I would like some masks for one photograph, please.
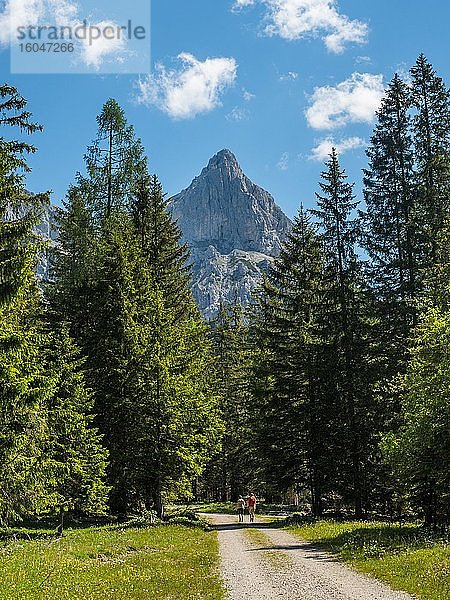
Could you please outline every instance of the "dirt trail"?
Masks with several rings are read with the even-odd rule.
[[[204,515],[218,531],[223,576],[228,590],[230,600],[289,600],[413,600],[407,593],[393,591],[385,585],[355,572],[338,562],[333,557],[283,530],[270,528],[263,522],[240,525],[236,517],[228,515]]]

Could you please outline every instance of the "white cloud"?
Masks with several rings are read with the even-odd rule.
[[[182,53],[177,58],[183,63],[180,69],[167,70],[162,64],[157,64],[155,73],[138,82],[139,95],[138,102],[150,106],[155,106],[175,119],[183,119],[192,118],[201,113],[209,112],[220,105],[220,97],[224,89],[232,85],[236,79],[237,69],[237,64],[234,58],[209,58],[202,62],[196,59],[192,54]]]
[[[358,56],[355,60],[356,63],[359,64],[363,64],[368,65],[372,64],[372,58],[368,56]]]
[[[266,20],[269,22],[265,29],[266,35],[275,35],[288,40],[297,40],[308,36],[321,37],[329,51],[336,53],[343,53],[346,43],[356,43],[360,44],[366,41],[368,33],[368,25],[358,20],[352,20],[345,15],[340,13],[337,7],[337,0],[235,0],[234,9],[254,4],[258,2],[267,6]]]
[[[232,121],[239,122],[248,119],[249,115],[250,114],[248,110],[242,107],[234,107],[230,113],[226,115],[227,120]]]
[[[234,6],[233,7],[234,9],[238,9],[243,7],[253,5],[255,2],[255,0],[235,0]]]
[[[3,10],[0,14],[0,44],[6,45],[17,37],[17,27],[23,27],[45,25],[67,26],[73,28],[83,25],[83,21],[80,16],[77,4],[68,0],[5,0]],[[126,41],[123,37],[111,39],[102,36],[97,39],[87,40],[80,40],[81,48],[80,57],[85,64],[98,70],[106,57],[113,55],[116,60],[122,60],[126,49]],[[105,27],[112,27],[117,31],[118,24],[110,20],[104,20],[88,24],[101,29]]]
[[[10,41],[16,37],[17,28],[21,26],[34,26],[38,24],[45,11],[41,0],[6,0],[3,4],[3,8],[0,14],[0,44],[7,45]]]
[[[342,141],[337,142],[331,137],[329,137],[320,141],[313,149],[310,157],[312,160],[323,161],[327,159],[331,153],[331,152],[334,147],[339,155],[340,155],[348,151],[365,146],[366,141],[359,137],[353,137],[341,140]]]
[[[116,60],[121,60],[121,57],[126,50],[127,45],[124,38],[115,36],[113,39],[109,39],[101,35],[98,39],[91,40],[91,42],[85,41],[83,43],[82,57],[87,66],[93,67],[97,70],[99,70],[105,58],[111,55],[115,55]],[[112,21],[105,20],[97,23],[96,26],[102,30],[106,28],[117,29],[117,24]]]
[[[255,98],[256,96],[250,92],[246,90],[244,90],[243,93],[243,97],[246,102],[249,102]]]
[[[379,107],[384,94],[383,75],[377,75],[354,73],[351,77],[335,86],[316,87],[311,98],[311,104],[305,113],[309,125],[315,129],[326,129],[330,130],[351,123],[369,123],[373,120],[375,113]]]
[[[290,71],[285,74],[280,75],[279,77],[279,81],[285,82],[286,81],[294,81],[298,79],[299,75],[299,73],[292,71]]]
[[[280,170],[284,171],[288,170],[289,166],[289,154],[288,152],[284,152],[281,156],[279,162],[278,161],[277,166]]]

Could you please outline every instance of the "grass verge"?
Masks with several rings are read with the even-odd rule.
[[[223,600],[225,597],[218,570],[218,544],[216,535],[201,528],[189,528],[179,525],[167,525],[144,528],[124,528],[117,526],[96,527],[66,530],[64,538],[54,539],[47,530],[16,533],[16,538],[28,538],[0,542],[0,598],[6,600],[62,599],[105,600],[130,600],[156,598],[160,600]]]
[[[190,505],[183,510],[189,510],[197,513],[214,514],[237,514],[236,503],[234,502],[216,502],[212,503],[201,503]],[[287,515],[294,512],[298,507],[284,505],[270,504],[258,502],[257,507],[257,513],[261,515]],[[171,507],[171,512],[176,512],[176,507]]]
[[[339,522],[321,521],[310,524],[300,524],[289,527],[290,531],[302,538],[316,543],[325,549],[337,555],[343,560],[362,572],[372,575],[388,584],[395,589],[406,591],[423,600],[450,600],[450,546],[447,540],[426,532],[417,525],[404,525],[375,522]]]

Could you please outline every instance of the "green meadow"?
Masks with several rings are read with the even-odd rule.
[[[447,538],[425,531],[418,525],[413,524],[403,525],[378,522],[346,522],[320,521],[312,524],[301,524],[290,527],[290,531],[302,538],[318,544],[358,570],[371,575],[387,583],[395,589],[400,589],[408,592],[423,600],[450,600],[450,546]]]
[[[6,600],[64,599],[105,600],[130,600],[159,598],[157,600],[222,600],[224,595],[218,569],[217,535],[200,527],[186,527],[174,525],[143,528],[127,528],[112,526],[68,529],[62,538],[56,538],[47,530],[16,530],[11,538],[2,541],[0,547],[0,598]]]

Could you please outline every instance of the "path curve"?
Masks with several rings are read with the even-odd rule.
[[[411,596],[403,592],[394,591],[384,584],[353,571],[328,554],[282,529],[271,528],[262,522],[239,524],[236,517],[229,515],[203,515],[218,532],[222,571],[226,587],[229,593],[229,600],[312,600],[412,600]]]

